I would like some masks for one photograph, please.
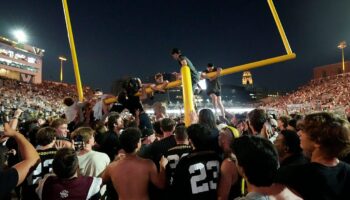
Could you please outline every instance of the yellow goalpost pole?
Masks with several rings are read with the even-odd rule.
[[[69,12],[68,7],[67,0],[62,0],[63,7],[64,11],[65,20],[67,29],[68,36],[71,52],[74,69],[75,78],[76,80],[76,84],[79,100],[79,101],[83,101],[84,98],[83,93],[82,84],[81,82],[79,69],[77,56],[75,46],[73,34],[71,24]]]

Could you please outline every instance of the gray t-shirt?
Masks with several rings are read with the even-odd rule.
[[[262,195],[264,194],[254,192],[250,192],[244,197],[239,197],[234,199],[237,200],[269,200],[269,197],[266,195]]]

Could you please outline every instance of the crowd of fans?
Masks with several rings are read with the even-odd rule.
[[[297,112],[308,113],[316,111],[336,111],[341,114],[345,114],[350,115],[350,73],[345,73],[334,76],[329,76],[324,78],[316,79],[311,80],[309,83],[301,87],[297,90],[285,96],[281,97],[263,105],[264,107],[278,110],[281,112]]]
[[[186,128],[181,117],[169,117],[161,104],[156,107],[155,117],[149,117],[144,111],[139,97],[128,96],[128,91],[118,98],[118,104],[107,104],[105,100],[110,97],[99,91],[86,90],[86,101],[77,103],[73,86],[63,86],[48,82],[38,85],[32,85],[14,81],[12,86],[8,83],[0,90],[2,110],[9,108],[16,111],[1,114],[1,140],[0,199],[113,199],[276,199],[337,199],[344,200],[350,198],[350,125],[349,121],[329,112],[322,112],[310,114],[296,114],[280,115],[261,109],[256,109],[244,114],[233,114],[229,120],[219,120],[209,107],[192,113],[192,124]],[[312,88],[326,87],[332,80],[325,79],[318,81],[314,81],[300,90],[299,94],[307,99]],[[22,121],[25,109],[50,111],[47,116],[51,120],[39,121],[40,115],[33,115],[31,120]],[[347,74],[337,78],[339,82],[346,81]],[[298,99],[296,93],[283,98],[290,99]],[[317,89],[313,96],[320,95],[321,89]],[[334,91],[339,87],[331,85]],[[332,97],[342,102],[342,98]],[[344,106],[348,106],[348,102],[344,102]]]
[[[27,83],[11,79],[0,77],[0,106],[1,112],[12,112],[18,108],[22,109],[26,118],[37,117],[45,118],[59,116],[64,114],[64,107],[62,101],[67,95],[77,100],[76,86],[63,83],[59,83],[55,82],[45,81],[41,84],[37,84]],[[86,87],[84,89],[84,94],[86,98],[90,98],[94,92],[90,88]]]

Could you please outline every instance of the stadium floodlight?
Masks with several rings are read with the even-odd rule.
[[[65,57],[61,56],[59,56],[59,60],[63,61],[67,61],[67,59]]]
[[[14,37],[16,38],[19,43],[23,43],[27,42],[27,37],[26,33],[22,30],[15,30],[13,33]]]
[[[346,41],[343,41],[339,43],[337,47],[342,50],[342,68],[343,74],[345,71],[345,63],[344,52],[344,48],[348,47],[347,46]]]
[[[59,58],[60,62],[60,65],[61,63],[60,68],[60,82],[64,81],[63,80],[63,62],[68,60],[64,57],[63,56],[59,56],[58,60]]]

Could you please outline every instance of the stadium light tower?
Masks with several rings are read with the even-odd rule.
[[[17,39],[18,43],[23,43],[27,42],[27,37],[26,33],[22,30],[16,30],[12,32],[14,33],[13,34],[16,39]]]
[[[61,64],[60,67],[60,82],[64,81],[63,80],[63,61],[67,61],[67,59],[65,57],[61,56],[59,56],[60,64]]]
[[[344,48],[348,47],[347,46],[346,41],[343,41],[339,43],[337,47],[342,50],[342,68],[343,74],[345,71],[345,63],[344,52]]]

